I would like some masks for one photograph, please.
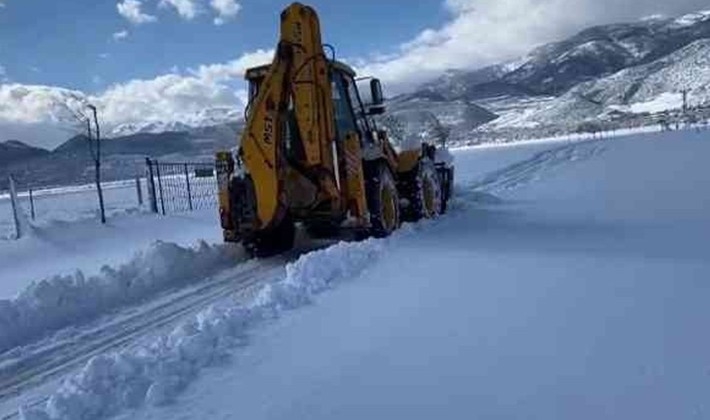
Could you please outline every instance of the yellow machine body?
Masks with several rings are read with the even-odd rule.
[[[383,112],[379,80],[371,80],[372,95],[381,98],[373,107],[365,106],[361,99],[353,70],[345,64],[326,57],[322,43],[319,19],[313,8],[294,2],[281,13],[279,41],[271,64],[247,70],[246,77],[250,88],[245,127],[237,154],[222,152],[217,154],[220,218],[226,241],[245,241],[270,247],[279,236],[292,236],[292,230],[284,230],[285,225],[300,222],[315,228],[344,226],[366,230],[373,225],[369,209],[374,204],[368,195],[373,188],[368,182],[383,167],[394,174],[416,167],[419,156],[411,155],[400,161],[384,131],[378,130],[372,116]]]

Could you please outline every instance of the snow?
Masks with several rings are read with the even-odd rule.
[[[150,120],[126,122],[114,125],[110,130],[110,137],[116,137],[127,136],[142,133],[157,133],[189,131],[195,129],[232,123],[236,123],[243,120],[243,112],[241,109],[228,107],[212,107],[183,115],[177,120]]]
[[[603,120],[606,113],[612,110],[639,112],[658,112],[680,108],[682,104],[682,91],[687,89],[689,106],[706,105],[710,100],[710,78],[706,70],[710,64],[710,39],[704,38],[695,41],[675,51],[652,62],[626,68],[610,75],[577,85],[566,93],[552,100],[528,101],[517,105],[507,100],[481,103],[502,117],[483,126],[490,129],[520,128],[550,125],[565,125],[574,129],[581,121],[593,120],[595,116]]]
[[[630,105],[630,111],[634,113],[656,113],[681,108],[683,104],[682,94],[678,93],[673,93],[665,92],[652,100],[645,102],[640,102]]]
[[[33,191],[33,195],[36,219],[32,221],[32,226],[45,227],[58,222],[72,222],[80,220],[98,219],[98,200],[94,185],[81,185],[80,186],[49,188]],[[135,180],[102,183],[107,217],[113,217],[117,215],[129,214],[148,210],[145,206],[139,206]],[[0,241],[13,237],[14,233],[14,227],[11,216],[12,212],[9,194],[0,194]],[[19,201],[25,215],[29,218],[31,214],[31,207],[28,191],[22,191],[19,195]],[[148,196],[145,179],[141,179],[142,198],[147,202]]]
[[[0,352],[22,345],[47,333],[69,325],[94,318],[117,307],[146,300],[164,290],[185,285],[191,282],[199,281],[245,258],[236,253],[236,249],[223,246],[211,246],[203,242],[194,249],[181,247],[172,243],[157,242],[145,251],[139,253],[128,262],[117,267],[103,266],[97,275],[87,276],[80,269],[71,275],[58,275],[32,283],[12,300],[0,300]]]
[[[77,373],[67,378],[41,409],[22,409],[21,417],[28,420],[48,418],[57,419],[103,418],[145,403],[158,406],[168,402],[189,383],[195,379],[197,373],[203,368],[220,362],[254,324],[276,318],[284,311],[292,310],[311,303],[312,297],[330,288],[333,282],[357,276],[377,257],[386,241],[371,240],[357,243],[341,243],[321,251],[313,252],[286,266],[286,276],[274,284],[265,284],[255,293],[250,301],[243,304],[224,308],[213,307],[199,314],[194,318],[178,326],[170,333],[142,346],[93,358]],[[189,268],[198,272],[206,267]]]
[[[706,417],[710,374],[710,341],[703,337],[709,292],[703,283],[710,273],[710,259],[705,244],[710,233],[710,196],[704,193],[710,177],[705,160],[710,148],[705,133],[682,131],[579,142],[547,142],[455,150],[457,173],[456,199],[448,216],[406,227],[388,239],[340,244],[304,255],[275,277],[266,276],[248,293],[240,293],[183,321],[170,332],[157,332],[150,340],[99,355],[70,375],[45,403],[22,410],[22,419],[117,418],[121,419],[260,418],[358,419],[365,418],[639,418],[654,419]]]
[[[416,229],[413,235],[391,239],[364,273],[315,300],[316,304],[295,312],[255,334],[247,346],[234,352],[234,363],[207,371],[171,405],[133,411],[119,418],[156,419],[179,418],[307,418],[312,419],[417,418],[702,418],[706,416],[710,343],[702,335],[707,314],[708,289],[702,285],[710,272],[710,262],[704,243],[710,232],[709,199],[702,191],[710,176],[704,163],[710,144],[700,135],[674,133],[561,146],[556,151],[539,153],[499,174],[503,179],[488,188],[478,179],[460,180],[458,209],[449,216]],[[478,160],[475,149],[457,155],[459,166],[475,165]]]
[[[54,222],[33,228],[28,236],[16,241],[0,239],[0,299],[10,299],[34,282],[59,275],[73,275],[78,268],[87,276],[98,274],[104,265],[117,266],[127,262],[139,251],[145,250],[157,241],[173,243],[184,247],[197,245],[201,239],[210,244],[222,242],[221,231],[215,220],[216,209],[207,209],[194,212],[163,217],[149,213],[130,213],[110,217],[106,225],[102,225],[95,219],[82,219],[69,222]]]
[[[551,62],[558,64],[580,56],[595,55],[602,53],[606,49],[611,49],[611,47],[603,42],[594,40],[576,46],[557,57]]]
[[[710,10],[705,10],[687,14],[675,19],[670,27],[675,28],[684,27],[688,26],[692,26],[700,22],[710,19]]]

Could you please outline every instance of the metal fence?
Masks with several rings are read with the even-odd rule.
[[[99,207],[96,189],[94,184],[46,187],[27,185],[14,181],[16,192],[14,199],[10,192],[0,192],[0,240],[19,238],[32,227],[45,227],[57,222],[66,223],[99,218]],[[145,179],[136,178],[127,180],[104,182],[102,186],[107,217],[111,217],[148,210],[147,204],[143,206],[143,200],[147,195],[147,184]]]
[[[217,207],[217,186],[214,163],[184,162],[180,163],[160,162],[154,159],[146,159],[146,174],[136,178],[102,183],[106,214],[109,218],[120,215],[146,211],[164,215]],[[0,240],[16,239],[23,236],[33,227],[44,227],[57,222],[72,222],[98,218],[99,212],[96,188],[94,184],[47,187],[39,187],[13,182],[14,194],[9,191],[0,191]]]
[[[217,186],[214,163],[183,162],[179,163],[171,162],[162,162],[152,159],[146,159],[149,202],[152,212],[164,214],[184,212],[207,208],[215,208],[217,204]]]

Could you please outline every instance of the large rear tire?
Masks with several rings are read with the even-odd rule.
[[[295,237],[295,223],[287,216],[279,225],[269,230],[255,233],[250,239],[244,242],[244,246],[250,253],[253,257],[260,258],[266,258],[283,253],[292,249],[294,245]]]
[[[429,159],[423,158],[420,162],[414,182],[415,184],[410,203],[411,208],[410,213],[415,221],[426,218],[434,218],[441,214],[445,211],[444,194],[440,177],[433,162]]]
[[[370,213],[371,229],[370,234],[376,237],[384,237],[388,236],[400,226],[400,220],[399,197],[396,183],[390,167],[383,163],[379,163],[373,169],[369,175],[366,183],[368,207]]]

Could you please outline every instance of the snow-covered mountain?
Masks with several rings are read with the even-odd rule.
[[[710,106],[710,38],[704,38],[696,41],[664,57],[649,63],[627,68],[605,77],[579,84],[554,100],[537,102],[531,107],[519,109],[492,123],[492,126],[502,127],[507,126],[530,127],[555,124],[560,125],[571,125],[587,120],[606,120],[614,114],[623,113],[631,114],[654,113],[677,109],[683,106],[683,91],[687,92],[687,103],[689,107],[703,107]]]
[[[560,95],[579,83],[599,78],[633,66],[650,63],[668,55],[699,39],[710,38],[710,10],[691,14],[672,19],[648,19],[637,22],[606,25],[589,28],[567,39],[542,46],[516,61],[469,71],[451,71],[436,80],[421,87],[420,92],[433,92],[448,99],[479,99],[511,94],[526,95]]]
[[[110,137],[119,137],[142,133],[151,133],[174,132],[189,131],[196,128],[213,126],[232,123],[236,123],[243,119],[243,112],[235,107],[231,108],[225,107],[215,107],[202,110],[179,120],[149,121],[123,123],[113,126],[110,132]]]
[[[470,123],[463,132],[454,125],[451,133],[461,138],[476,136],[476,141],[488,141],[488,138],[537,136],[578,130],[580,126],[594,120],[594,124],[643,124],[653,120],[642,116],[682,108],[684,90],[689,108],[710,107],[710,10],[672,18],[655,18],[634,22],[592,27],[564,40],[537,48],[519,60],[469,71],[451,71],[407,96],[409,100],[435,98],[439,101],[480,106],[497,115],[495,120],[478,122],[479,127],[472,131]]]

